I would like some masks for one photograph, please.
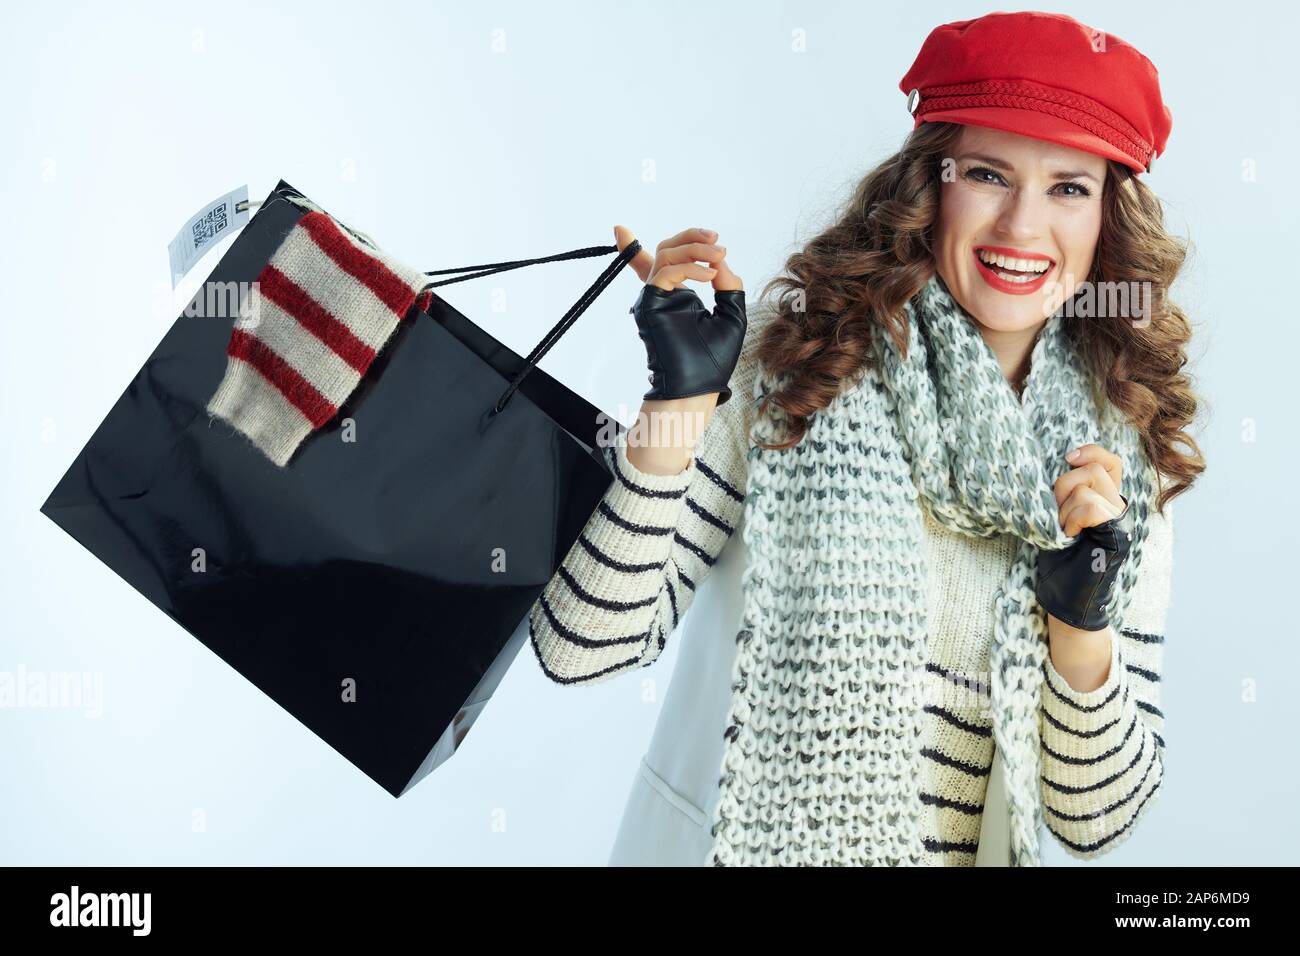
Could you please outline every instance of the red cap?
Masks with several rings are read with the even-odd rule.
[[[899,83],[918,127],[923,122],[952,122],[1007,131],[1068,146],[1123,162],[1137,173],[1150,170],[1155,157],[1163,152],[1172,124],[1172,115],[1162,100],[1156,67],[1141,52],[1116,36],[1093,29],[1063,14],[1031,12],[999,13],[937,26],[927,37],[913,65]]]

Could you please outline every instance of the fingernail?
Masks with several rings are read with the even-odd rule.
[[[703,230],[704,234],[715,237],[719,234],[716,231],[707,229]]]
[[[1068,453],[1065,457],[1069,460],[1074,460],[1079,454],[1081,449],[1076,449]]]

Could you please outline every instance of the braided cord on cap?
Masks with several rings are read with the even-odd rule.
[[[1027,80],[985,80],[965,83],[928,87],[921,91],[921,101],[917,115],[922,117],[931,112],[972,107],[1003,107],[1034,110],[1065,119],[1096,135],[1144,165],[1149,165],[1154,149],[1126,119],[1090,98]]]

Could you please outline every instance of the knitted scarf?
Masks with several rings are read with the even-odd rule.
[[[1009,574],[997,593],[989,662],[994,741],[1004,760],[1013,866],[1041,865],[1040,697],[1047,646],[1047,616],[1034,597],[1037,551],[1072,544],[1061,528],[1052,484],[1071,467],[1062,456],[1080,443],[1097,442],[1124,460],[1122,489],[1136,520],[1133,547],[1119,575],[1108,613],[1117,626],[1129,604],[1148,532],[1156,478],[1134,429],[1108,401],[1099,414],[1088,375],[1070,341],[1060,311],[1046,322],[1034,345],[1023,400],[1018,399],[975,325],[936,273],[906,306],[909,349],[905,359],[887,334],[876,332],[877,363],[811,419],[808,434],[793,448],[773,452],[750,444],[744,532],[750,559],[743,576],[743,610],[708,864],[721,865],[925,865],[921,684],[927,660],[927,598],[922,495],[938,521],[957,532],[983,537],[1010,532],[1020,540]],[[758,441],[783,437],[771,416],[758,414],[751,434]],[[775,386],[760,370],[754,389],[756,400]]]

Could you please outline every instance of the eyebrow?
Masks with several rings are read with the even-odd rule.
[[[1015,172],[1013,165],[996,157],[985,154],[967,153],[957,158],[961,160],[972,159],[982,161],[993,167],[1009,172]],[[1100,185],[1099,179],[1087,171],[1061,171],[1052,174],[1051,179],[1056,180],[1061,180],[1077,178],[1087,178]]]

